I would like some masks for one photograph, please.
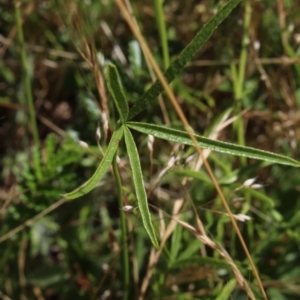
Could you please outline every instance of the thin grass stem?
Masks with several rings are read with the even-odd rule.
[[[245,76],[247,61],[247,46],[249,42],[249,30],[251,18],[251,8],[250,1],[246,0],[245,5],[244,31],[242,42],[242,49],[240,54],[239,63],[238,74],[235,73],[233,68],[231,68],[233,79],[234,77],[234,87],[236,106],[236,114],[240,113],[242,109],[242,99],[244,92],[244,88]],[[241,117],[238,117],[235,123],[235,127],[237,134],[238,143],[243,146],[245,145],[245,136],[243,120]],[[241,156],[240,160],[243,166],[247,165],[246,164],[246,158]]]
[[[112,165],[113,167],[113,172],[116,180],[116,184],[118,197],[118,205],[120,209],[121,231],[122,248],[123,248],[122,254],[123,262],[122,273],[123,271],[123,279],[124,289],[123,300],[127,300],[128,299],[129,291],[129,277],[130,279],[129,270],[129,256],[127,242],[128,242],[127,231],[127,225],[126,221],[125,212],[121,209],[124,205],[122,195],[122,185],[120,176],[117,164],[117,155],[115,155]]]
[[[251,5],[249,0],[245,1],[245,9],[244,28],[244,32],[242,42],[242,49],[240,55],[239,68],[239,72],[238,76],[239,82],[237,92],[237,99],[240,100],[243,94],[244,83],[245,79],[246,66],[247,62],[247,50],[248,52],[247,47],[249,43],[249,30],[251,18]]]
[[[37,124],[33,98],[32,94],[31,83],[29,68],[26,52],[23,32],[20,11],[20,2],[14,0],[15,14],[15,18],[17,29],[18,35],[18,39],[20,46],[20,51],[23,74],[24,85],[30,119],[30,123],[33,137],[35,148],[33,152],[33,158],[35,170],[38,179],[42,179],[42,174],[40,156],[39,151],[40,147],[40,143]]]
[[[170,63],[169,51],[168,44],[166,28],[164,15],[163,6],[163,0],[154,0],[154,4],[156,19],[157,25],[159,32],[160,40],[162,48],[163,56],[164,68],[165,70],[169,67]]]
[[[242,105],[242,99],[244,94],[245,78],[246,69],[248,53],[249,35],[250,26],[251,18],[251,4],[250,0],[246,0],[245,3],[244,30],[242,42],[242,49],[240,54],[239,63],[239,67],[237,77],[235,92],[236,108],[236,113],[239,114],[243,108]],[[241,116],[239,116],[236,121],[237,138],[240,145],[245,146],[245,133],[244,124],[243,120]],[[251,198],[249,193],[245,192],[245,201],[246,205],[249,205]],[[250,235],[253,230],[253,224],[249,223],[247,227],[248,233]],[[247,162],[246,157],[241,157],[240,159],[242,166],[246,166]],[[249,248],[251,248],[251,244],[252,242],[250,238],[249,244]]]

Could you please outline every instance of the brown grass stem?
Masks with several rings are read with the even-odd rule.
[[[63,198],[58,201],[50,206],[46,209],[36,215],[32,218],[27,220],[27,221],[5,234],[0,237],[0,243],[1,243],[10,238],[14,235],[26,228],[30,226],[38,220],[40,219],[49,213],[53,211],[63,204],[68,201],[67,199]]]

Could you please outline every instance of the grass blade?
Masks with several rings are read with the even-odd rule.
[[[200,136],[195,134],[197,140],[200,147],[204,149],[208,149],[233,155],[240,156],[257,159],[270,162],[275,163],[297,167],[300,167],[300,162],[286,156],[253,148],[220,141],[206,138]],[[156,137],[167,140],[179,143],[194,146],[193,142],[190,138],[188,133],[184,131],[177,130],[164,126],[157,125],[145,123],[128,122],[126,125],[131,128],[145,134],[150,134]]]
[[[132,175],[135,189],[140,210],[144,226],[154,246],[158,249],[158,243],[155,232],[153,227],[149,210],[148,206],[147,197],[144,186],[142,175],[141,167],[139,159],[139,155],[133,138],[131,133],[127,127],[125,127],[124,132],[126,146],[131,166],[132,170]]]
[[[196,35],[193,40],[189,43],[174,62],[170,66],[166,71],[164,75],[166,79],[169,83],[181,72],[186,65],[201,48],[211,36],[219,24],[224,20],[225,20],[230,13],[242,0],[231,0],[219,10],[217,14],[206,23],[202,28]],[[135,104],[131,109],[129,113],[128,119],[131,119],[155,101],[158,96],[164,89],[158,79]]]
[[[217,299],[216,297],[216,300],[229,299],[232,297],[232,294],[237,284],[237,282],[235,278],[234,278],[230,280],[222,290],[220,294],[219,292]]]
[[[108,169],[111,164],[118,147],[119,143],[119,140],[122,138],[123,134],[123,126],[122,126],[116,130],[112,136],[112,137],[106,151],[104,156],[100,164],[97,169],[93,175],[89,180],[79,187],[71,192],[63,195],[65,198],[70,199],[74,199],[84,195],[91,191],[102,178]]]
[[[128,105],[121,83],[119,75],[117,69],[114,65],[110,64],[108,64],[107,69],[107,83],[109,91],[112,96],[120,116],[121,120],[122,123],[126,122],[128,115],[129,110]]]
[[[211,184],[211,180],[210,179],[205,173],[200,170],[198,171],[194,171],[185,169],[183,170],[176,170],[171,172],[173,173],[170,173],[178,176],[187,177],[199,180],[204,182],[208,184]]]

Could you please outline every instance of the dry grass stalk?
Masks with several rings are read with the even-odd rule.
[[[226,250],[209,238],[206,233],[202,222],[198,214],[195,206],[192,200],[190,198],[190,203],[193,208],[194,211],[196,216],[196,222],[197,226],[196,228],[187,223],[180,220],[178,220],[178,223],[187,229],[196,236],[196,238],[203,242],[205,245],[216,251],[220,254],[220,256],[224,258],[231,268],[236,278],[242,289],[244,289],[247,294],[250,298],[251,299],[256,299],[253,293],[246,280],[243,276],[234,262]]]
[[[109,118],[108,100],[106,91],[105,86],[105,82],[101,65],[97,58],[97,53],[94,39],[91,37],[87,37],[87,35],[83,28],[88,23],[87,18],[85,18],[79,13],[78,8],[73,2],[67,9],[66,4],[62,3],[64,10],[68,15],[67,24],[70,29],[71,27],[71,33],[73,37],[74,44],[78,52],[84,60],[93,74],[95,81],[98,93],[100,99],[100,103],[96,102],[102,116],[102,122],[108,122]],[[78,38],[79,36],[79,45],[75,42]],[[104,129],[106,127],[104,123],[103,125]],[[105,132],[105,136],[107,136],[107,132]]]
[[[171,219],[171,221],[166,231],[164,230],[160,230],[162,242],[161,243],[161,247],[159,251],[155,252],[155,249],[152,249],[149,258],[149,262],[146,275],[143,281],[140,294],[140,300],[143,299],[150,282],[151,276],[152,278],[153,269],[157,263],[161,253],[163,246],[174,230],[177,224],[183,221],[178,222],[175,216],[177,216],[183,204],[182,200],[175,202]],[[198,216],[197,217],[198,231],[202,232],[202,235],[197,234],[196,237],[200,240],[206,245],[215,250],[226,260],[231,267],[240,285],[248,294],[251,299],[255,299],[252,292],[247,283],[245,279],[239,271],[237,267],[234,263],[232,259],[226,251],[220,247],[217,247],[216,243],[207,237],[204,227]],[[227,114],[221,119],[219,124],[215,127],[214,131],[210,134],[209,138],[217,139],[222,130],[231,124],[238,117],[236,116],[229,119],[228,120],[229,114]],[[193,167],[194,170],[199,170],[203,163],[202,157],[199,157],[196,164]],[[206,160],[209,155],[211,150],[206,149],[202,152]],[[158,176],[158,179],[154,181],[153,187],[156,187],[158,183],[161,179],[161,176]],[[182,185],[186,186],[188,179],[186,176],[182,181]],[[191,226],[188,229],[195,233],[197,232],[195,228]],[[206,256],[205,246],[201,249],[201,253]],[[187,223],[184,222],[180,225],[187,226]],[[160,220],[164,221],[163,219],[160,215]],[[151,188],[150,192],[152,192],[154,188]],[[246,111],[246,110],[242,112],[243,115]],[[159,210],[159,214],[163,211]],[[162,224],[160,227],[163,228]]]
[[[0,243],[1,243],[10,238],[14,235],[23,230],[27,227],[29,227],[38,220],[40,219],[51,212],[55,210],[60,206],[67,202],[68,200],[64,198],[63,198],[58,201],[47,208],[30,219],[29,219],[22,224],[16,227],[12,230],[5,234],[1,236],[0,237]]]
[[[152,247],[149,257],[149,261],[146,274],[143,280],[140,291],[139,300],[143,299],[150,282],[153,272],[153,270],[158,261],[165,244],[168,239],[172,233],[175,229],[177,224],[175,217],[179,213],[184,201],[183,199],[177,199],[174,204],[173,208],[171,220],[164,233],[162,237],[160,247],[157,251]]]
[[[247,294],[250,298],[251,299],[256,299],[247,282],[230,256],[225,249],[224,249],[219,245],[218,245],[206,235],[203,224],[202,223],[199,217],[197,216],[196,220],[198,229],[197,229],[189,224],[177,218],[175,218],[176,222],[188,230],[195,235],[195,237],[205,244],[207,246],[211,248],[219,253],[221,257],[223,257],[230,266],[236,278],[242,289],[244,289]]]

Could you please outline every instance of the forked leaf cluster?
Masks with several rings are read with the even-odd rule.
[[[110,166],[118,149],[119,142],[125,135],[125,140],[126,148],[132,171],[132,178],[138,203],[144,226],[154,246],[158,248],[158,242],[152,222],[142,175],[142,171],[137,148],[130,130],[132,129],[142,133],[173,142],[194,146],[194,144],[187,132],[174,129],[170,127],[138,122],[127,122],[155,101],[163,89],[159,81],[155,82],[135,105],[129,110],[126,98],[117,69],[114,65],[109,64],[107,68],[106,77],[108,88],[120,117],[121,124],[114,132],[107,148],[105,154],[93,176],[85,183],[73,191],[64,195],[67,199],[74,199],[84,195],[91,191],[99,182],[103,177]],[[217,27],[242,0],[231,0],[219,10],[217,14],[202,28],[191,42],[173,62],[164,74],[169,83],[177,76],[213,33]],[[233,155],[257,159],[274,163],[299,167],[300,162],[282,155],[253,148],[214,140],[194,134],[200,148],[208,149]]]

